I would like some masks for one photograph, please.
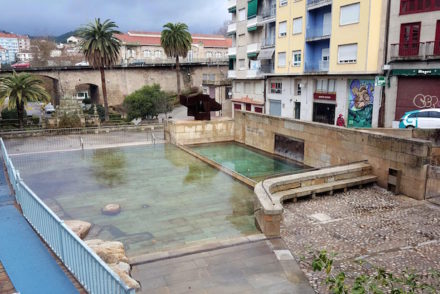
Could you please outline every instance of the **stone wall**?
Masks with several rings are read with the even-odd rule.
[[[427,173],[427,167],[431,156],[432,142],[418,139],[409,139],[366,131],[343,128],[310,122],[301,121],[246,112],[235,112],[235,140],[270,153],[274,153],[274,143],[275,133],[304,141],[304,164],[315,167],[325,167],[334,165],[345,164],[367,159],[373,168],[373,172],[378,178],[378,184],[383,187],[387,187],[388,175],[389,168],[397,169],[402,171],[402,176],[400,192],[413,198],[421,200],[425,198],[425,193]]]
[[[168,142],[178,145],[184,145],[230,141],[234,140],[234,120],[229,118],[217,118],[210,121],[177,121],[173,120],[169,121],[165,124],[165,137]]]

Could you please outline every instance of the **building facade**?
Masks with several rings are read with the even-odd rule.
[[[30,50],[30,40],[29,36],[25,35],[18,35],[17,38],[18,40],[19,52],[25,52]]]
[[[382,73],[385,58],[384,54],[387,0],[277,0],[275,72],[267,75],[266,113],[273,115],[332,124],[336,124],[337,117],[342,114],[348,127],[377,127],[383,87],[375,86],[375,78]]]
[[[127,32],[129,33],[118,35],[117,37],[122,43],[120,57],[122,64],[144,62],[148,63],[151,62],[175,61],[171,58],[168,59],[160,43],[161,32]],[[190,61],[223,60],[227,60],[228,49],[232,43],[232,39],[219,35],[192,34],[193,43],[186,59],[182,59],[182,61]]]
[[[388,84],[386,88],[385,121],[385,127],[396,126],[405,112],[419,109],[436,107],[440,109],[440,2],[433,0],[397,0],[391,1],[387,53]]]
[[[0,46],[6,50],[5,55],[5,59],[4,57],[5,62],[2,61],[2,63],[14,63],[16,60],[16,55],[19,51],[19,47],[18,36],[14,34],[0,33]]]
[[[228,28],[228,34],[232,36],[232,46],[229,50],[228,54],[229,58],[229,68],[228,77],[233,79],[232,101],[234,109],[244,110],[264,113],[266,92],[265,83],[265,76],[274,72],[274,65],[275,61],[274,57],[276,36],[276,22],[277,0],[228,0],[228,9],[232,16],[232,20]]]

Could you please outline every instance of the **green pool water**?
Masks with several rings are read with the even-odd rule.
[[[248,178],[258,182],[269,176],[271,176],[288,173],[296,173],[304,171],[307,167],[286,159],[266,153],[236,142],[223,142],[219,143],[195,145],[191,146],[191,149],[203,156],[218,163],[219,164]]]
[[[129,256],[132,256],[191,245],[202,240],[210,240],[230,238],[256,233],[253,214],[253,191],[246,186],[172,145],[162,145],[130,147],[14,156],[11,158],[27,184],[63,219],[78,219],[90,222],[94,225],[86,239],[118,240],[123,242]],[[101,209],[108,203],[119,203],[122,208],[121,214],[114,216],[106,216],[101,213]]]

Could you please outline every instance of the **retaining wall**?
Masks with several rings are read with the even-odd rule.
[[[389,168],[401,170],[402,176],[400,192],[406,195],[419,200],[425,199],[425,195],[428,163],[429,163],[433,144],[429,141],[417,139],[410,139],[367,131],[350,129],[321,124],[246,112],[235,112],[234,140],[270,153],[274,153],[274,142],[275,134],[283,135],[304,141],[304,164],[315,167],[326,167],[334,165],[345,164],[362,160],[367,160],[373,168],[373,174],[378,176],[378,185],[387,188]]]
[[[229,141],[234,140],[234,120],[229,118],[221,118],[209,121],[188,121],[184,120],[180,121],[173,120],[169,121],[165,124],[165,139],[171,143],[178,145],[183,145]]]

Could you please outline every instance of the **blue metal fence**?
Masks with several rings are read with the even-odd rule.
[[[10,181],[15,192],[16,198],[22,209],[24,217],[26,218],[35,230],[45,241],[48,245],[70,271],[89,293],[100,293],[107,294],[111,293],[124,294],[122,293],[134,294],[135,290],[127,287],[121,279],[74,233],[66,226],[64,222],[44,204],[42,200],[28,187],[20,177],[19,172],[15,169],[6,149],[3,141],[0,137],[1,152],[6,166]]]

